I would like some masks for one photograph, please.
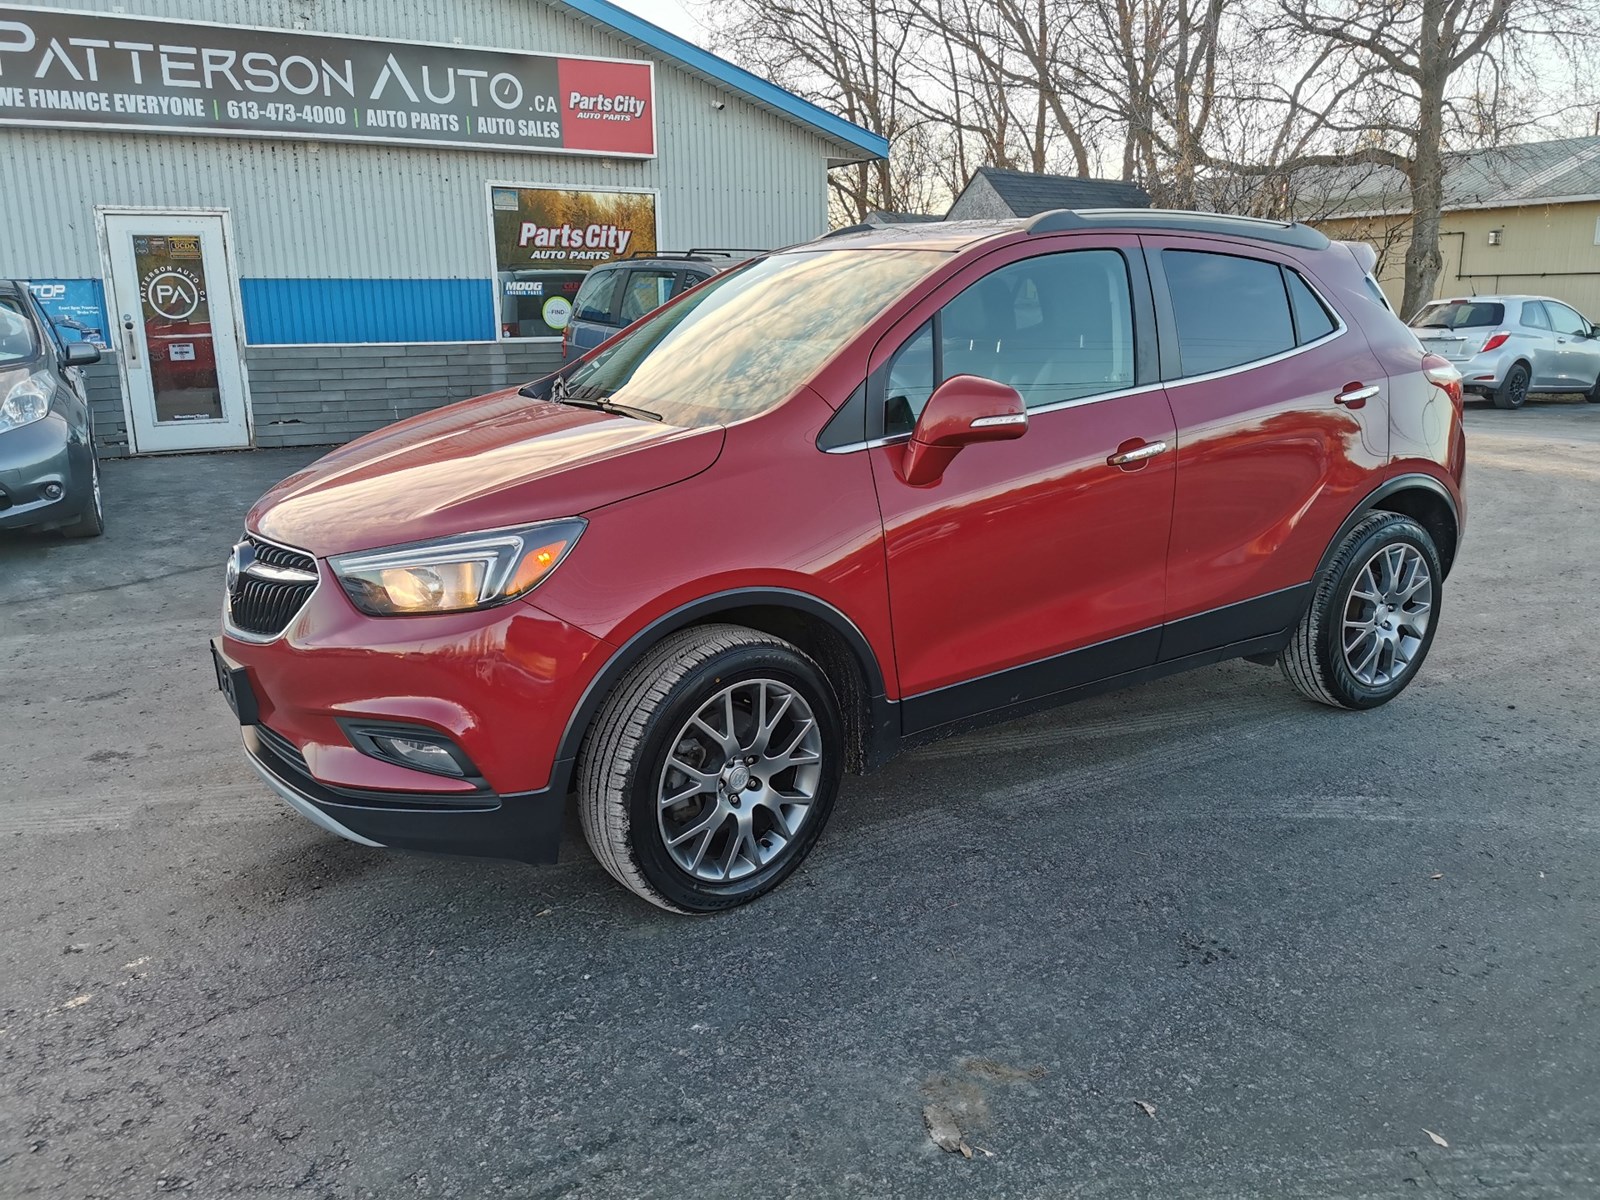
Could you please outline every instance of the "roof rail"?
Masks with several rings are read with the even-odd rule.
[[[690,259],[700,257],[732,257],[738,255],[763,255],[771,252],[766,249],[744,248],[713,248],[707,247],[679,250],[635,251],[626,256],[630,259],[639,258],[677,258]]]
[[[1323,233],[1307,225],[1261,218],[1180,210],[1145,209],[1061,209],[1038,214],[1029,221],[1025,231],[1031,235],[1097,228],[1119,227],[1155,231],[1185,232],[1226,236],[1238,236],[1314,250],[1326,249],[1330,242]]]
[[[816,240],[823,240],[834,237],[864,232],[872,232],[879,228],[868,223],[860,223],[831,230],[819,236]]]

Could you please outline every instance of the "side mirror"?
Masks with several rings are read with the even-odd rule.
[[[946,380],[933,392],[918,420],[901,462],[901,476],[908,485],[923,486],[937,481],[960,450],[969,444],[1016,439],[1027,432],[1029,422],[1023,400],[1015,388],[976,376],[959,375]]]
[[[64,365],[70,367],[77,367],[86,366],[100,361],[102,356],[99,348],[91,343],[85,342],[73,342],[65,345]]]

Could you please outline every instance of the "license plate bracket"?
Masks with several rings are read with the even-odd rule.
[[[241,725],[255,725],[260,723],[258,706],[249,677],[248,669],[229,660],[217,644],[217,640],[213,639],[210,649],[218,687]]]

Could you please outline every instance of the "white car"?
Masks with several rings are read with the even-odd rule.
[[[1499,408],[1519,409],[1531,393],[1582,393],[1589,402],[1600,403],[1600,328],[1570,306],[1547,297],[1497,295],[1439,300],[1429,304],[1408,324],[1427,350],[1450,359],[1462,374],[1465,392],[1491,397]]]

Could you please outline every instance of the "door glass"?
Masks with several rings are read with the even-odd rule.
[[[1544,306],[1549,315],[1552,326],[1556,333],[1569,336],[1576,335],[1580,336],[1588,334],[1589,324],[1577,312],[1563,305],[1550,301],[1545,301]]]
[[[676,272],[636,270],[630,273],[621,308],[620,319],[623,324],[630,324],[640,317],[665,303],[672,295]]]
[[[1288,300],[1278,265],[1242,257],[1204,252],[1163,250],[1161,260],[1173,306],[1183,375],[1192,376],[1226,369],[1275,355],[1295,347]]]
[[[154,397],[155,418],[158,424],[221,419],[224,413],[218,385],[205,269],[199,234],[159,235],[135,233],[132,238],[145,342]]]
[[[575,317],[580,320],[610,323],[616,291],[624,276],[622,270],[595,270],[584,280],[575,300]]]
[[[968,287],[940,312],[941,380],[967,373],[1015,387],[1029,409],[1128,387],[1133,383],[1133,342],[1129,277],[1121,254],[1106,249],[1041,255],[1004,266]]]

